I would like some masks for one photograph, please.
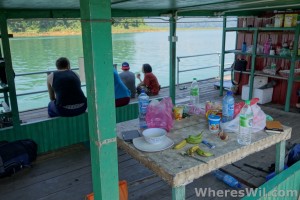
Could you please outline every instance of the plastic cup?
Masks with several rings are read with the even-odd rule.
[[[182,119],[183,111],[183,106],[175,106],[174,109],[174,116],[175,120],[181,120]]]
[[[220,121],[221,117],[217,115],[209,115],[208,118],[208,127],[210,132],[213,133],[218,133],[220,129],[219,130],[220,125]]]

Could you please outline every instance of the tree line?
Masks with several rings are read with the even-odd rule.
[[[8,23],[8,27],[9,31],[13,33],[24,32],[32,32],[37,33],[46,32],[67,31],[81,31],[81,24],[80,19],[76,20],[76,19],[72,20],[64,19],[41,19],[37,20],[9,20]],[[145,25],[145,23],[143,18],[114,18],[112,23],[112,27],[127,29],[129,29],[133,27],[137,28],[141,26],[141,25]]]

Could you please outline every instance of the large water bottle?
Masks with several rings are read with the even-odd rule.
[[[219,170],[215,170],[213,173],[215,177],[231,187],[236,188],[240,188],[242,187],[238,180],[237,180],[231,176]]]
[[[196,78],[193,78],[193,79],[190,89],[190,103],[193,105],[197,105],[199,102],[199,86]]]
[[[242,145],[248,145],[251,143],[251,139],[253,120],[253,112],[250,105],[250,100],[246,100],[248,101],[245,101],[245,104],[240,113],[239,122],[239,132],[237,138],[238,143]]]
[[[232,120],[234,116],[234,102],[235,104],[234,98],[231,91],[227,91],[227,94],[224,96],[222,104],[222,122],[224,123]]]
[[[138,98],[139,112],[139,123],[140,129],[146,129],[147,127],[146,118],[147,108],[149,104],[149,96],[144,92],[146,91],[142,90],[141,93]]]

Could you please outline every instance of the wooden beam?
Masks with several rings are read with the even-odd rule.
[[[84,58],[85,72],[87,83],[88,109],[89,129],[90,145],[91,149],[92,171],[93,189],[95,196],[95,200],[115,200],[119,198],[118,185],[118,168],[116,136],[115,100],[114,95],[113,65],[112,50],[111,17],[110,0],[80,0],[81,13],[83,50]]]

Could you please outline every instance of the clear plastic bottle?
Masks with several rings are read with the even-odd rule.
[[[149,96],[144,92],[146,91],[142,90],[141,93],[138,98],[139,112],[139,123],[140,129],[146,129],[147,127],[146,119],[145,119],[147,111],[147,108],[149,104]]]
[[[213,173],[216,178],[222,181],[228,185],[233,188],[240,188],[242,187],[238,180],[237,180],[231,176],[219,170],[215,170]]]
[[[235,101],[233,96],[232,95],[232,91],[227,91],[227,94],[224,96],[222,104],[222,122],[224,123],[232,120],[234,116],[234,105]]]
[[[199,102],[199,86],[196,78],[193,78],[193,79],[190,89],[190,103],[193,105],[197,105]]]
[[[242,145],[249,145],[251,142],[252,127],[253,119],[253,112],[250,105],[250,100],[246,100],[248,101],[245,101],[245,104],[240,113],[239,122],[239,132],[237,138],[238,143]]]

